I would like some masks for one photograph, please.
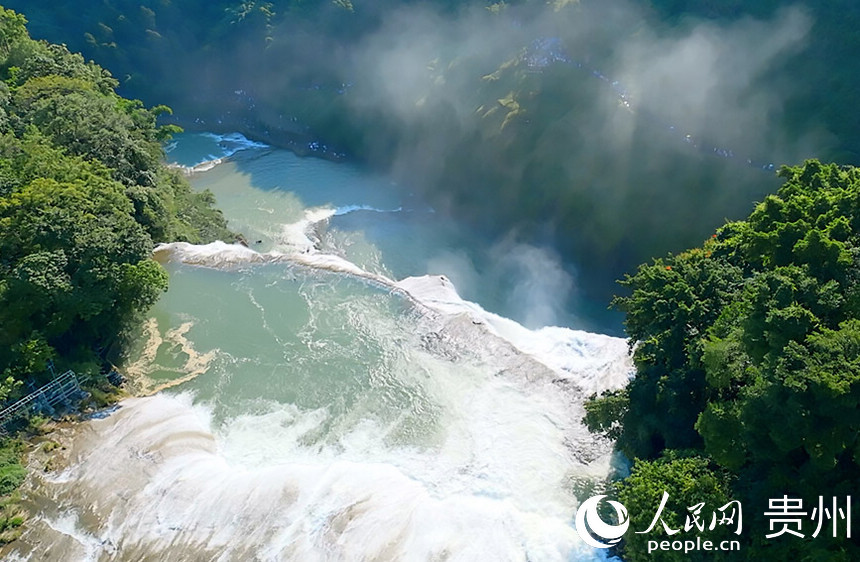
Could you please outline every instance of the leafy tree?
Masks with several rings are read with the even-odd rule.
[[[786,181],[777,193],[760,202],[747,220],[725,224],[703,247],[645,265],[623,282],[633,293],[615,301],[627,314],[627,331],[635,345],[636,377],[630,384],[621,408],[623,393],[595,398],[587,407],[586,422],[594,429],[616,431],[620,450],[637,459],[632,476],[620,486],[630,504],[652,500],[640,483],[646,472],[679,449],[693,448],[698,455],[733,475],[730,495],[755,508],[750,518],[753,527],[768,529],[762,514],[770,498],[788,495],[814,507],[819,497],[854,497],[853,509],[857,509],[856,483],[860,468],[860,323],[858,300],[860,282],[860,170],[811,160],[801,166],[781,168],[779,175]],[[796,543],[770,543],[757,536],[746,539],[751,552],[779,558],[800,553],[804,559],[850,560],[859,553],[857,540],[829,539]],[[642,551],[635,541],[627,546],[630,552]]]
[[[701,551],[648,553],[647,541],[682,540],[699,537],[717,544],[725,540],[739,540],[738,529],[743,533],[743,511],[731,497],[731,476],[704,456],[685,456],[669,450],[666,455],[652,461],[636,461],[629,477],[617,484],[614,493],[630,514],[630,529],[624,536],[624,559],[633,562],[650,560],[673,561],[696,560],[734,560],[738,553],[705,552]],[[661,511],[664,494],[668,495]]]
[[[622,431],[617,444],[630,457],[654,458],[664,448],[686,448],[700,445],[700,438],[693,427],[705,404],[705,371],[702,363],[703,339],[708,326],[716,320],[722,308],[741,284],[744,277],[740,268],[712,255],[715,242],[700,249],[654,261],[651,265],[641,265],[636,274],[621,283],[634,289],[630,297],[619,297],[613,302],[626,313],[625,327],[632,342],[637,342],[634,353],[637,375],[627,389],[631,406],[624,413]]]
[[[93,364],[167,288],[167,277],[161,266],[151,259],[153,242],[175,240],[201,242],[232,238],[210,192],[193,193],[186,180],[162,164],[161,142],[174,128],[157,127],[156,116],[171,111],[163,105],[147,110],[140,101],[124,99],[114,92],[117,82],[102,68],[61,46],[30,40],[23,17],[0,7],[0,74],[5,80],[0,87],[0,326],[0,398],[13,397],[22,380],[44,377],[46,360],[52,358],[62,363]]]
[[[608,390],[601,393],[599,400],[596,394],[592,395],[585,405],[586,414],[583,421],[590,431],[596,433],[601,433],[609,439],[616,440],[621,436],[623,429],[622,421],[625,417],[629,408],[629,397],[627,388],[619,390]]]

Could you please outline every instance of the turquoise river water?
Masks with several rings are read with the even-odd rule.
[[[556,561],[601,559],[602,555],[581,542],[572,524],[577,506],[611,470],[611,444],[593,437],[581,426],[583,400],[594,392],[624,385],[631,369],[625,340],[561,327],[576,324],[576,314],[566,309],[575,283],[551,252],[511,240],[489,242],[434,210],[402,188],[351,165],[302,158],[231,135],[184,134],[168,147],[169,159],[192,170],[194,187],[213,191],[233,230],[244,233],[250,247],[218,243],[200,246],[178,243],[157,247],[155,254],[170,273],[170,288],[149,315],[125,369],[136,395],[110,412],[61,431],[56,438],[66,444],[63,463],[33,472],[24,489],[33,514],[22,539],[0,552],[7,560],[43,560]]]

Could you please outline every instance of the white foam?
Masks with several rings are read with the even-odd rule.
[[[240,133],[220,134],[208,133],[200,133],[200,135],[211,139],[218,144],[219,154],[208,154],[205,158],[193,165],[189,166],[173,163],[168,164],[169,167],[178,169],[189,175],[201,173],[209,171],[223,163],[240,151],[271,148],[266,144],[250,140]],[[174,141],[164,147],[165,153],[173,152],[178,146],[178,142]]]
[[[560,377],[575,383],[585,392],[591,393],[608,388],[620,388],[628,382],[634,370],[625,339],[561,327],[544,327],[537,330],[531,330],[512,320],[487,311],[478,304],[462,299],[451,282],[444,276],[428,275],[408,278],[395,282],[384,276],[368,272],[357,265],[339,256],[318,252],[307,233],[312,226],[333,216],[333,210],[329,208],[307,209],[304,219],[285,228],[284,239],[290,239],[289,243],[280,244],[280,248],[292,248],[294,252],[276,252],[261,253],[241,245],[218,242],[205,245],[183,243],[161,244],[155,250],[155,255],[164,259],[174,259],[186,264],[218,268],[228,268],[248,264],[288,262],[312,268],[356,276],[401,292],[420,305],[447,316],[465,315],[475,324],[484,325],[495,335],[510,343],[520,351],[537,359],[556,373]]]
[[[387,286],[392,286],[393,282],[386,277],[368,272],[360,267],[344,258],[335,255],[316,252],[294,255],[289,257],[291,262],[317,269],[347,274],[358,277],[377,282]]]
[[[316,229],[320,227],[336,214],[336,209],[324,207],[305,208],[302,219],[293,223],[283,225],[282,230],[276,241],[276,249],[286,253],[297,254],[304,254],[316,251],[320,239]]]
[[[240,244],[228,244],[222,241],[218,241],[207,244],[199,245],[184,242],[162,243],[155,247],[153,254],[158,261],[177,261],[185,264],[224,269],[253,264],[269,263],[287,260],[288,255],[277,253],[261,253]]]
[[[42,518],[41,522],[56,532],[71,540],[65,547],[67,553],[73,549],[79,551],[76,559],[82,562],[97,562],[101,553],[109,553],[113,550],[110,545],[81,529],[77,515],[73,512],[67,512],[55,518],[48,517]]]
[[[578,502],[571,489],[571,479],[604,477],[609,469],[610,444],[591,436],[581,425],[583,399],[592,392],[624,385],[632,369],[624,340],[557,327],[531,330],[462,299],[453,284],[442,276],[411,277],[397,282],[368,272],[343,258],[317,251],[312,230],[336,214],[336,208],[314,208],[283,232],[282,250],[264,253],[236,244],[164,244],[155,249],[157,257],[205,267],[232,268],[265,263],[290,263],[364,278],[407,296],[422,311],[398,341],[412,342],[391,352],[400,362],[390,366],[400,383],[420,390],[422,399],[435,407],[418,413],[426,423],[426,443],[397,444],[398,420],[381,420],[371,409],[341,420],[326,408],[304,410],[292,404],[267,402],[215,426],[210,408],[194,403],[190,395],[162,395],[125,401],[117,414],[88,424],[92,432],[80,438],[70,469],[43,482],[57,502],[97,508],[98,529],[78,530],[99,557],[113,544],[125,556],[143,555],[176,559],[197,555],[216,559],[307,560],[528,560],[541,561],[603,559],[580,541],[570,521]],[[330,428],[324,439],[317,435],[321,426]]]
[[[222,164],[225,160],[224,158],[218,158],[210,155],[208,160],[202,161],[192,166],[185,166],[180,164],[172,163],[167,164],[167,167],[179,170],[186,175],[192,175],[209,171]]]
[[[186,167],[185,169],[188,173],[192,174],[205,172],[213,169],[224,162],[224,158],[220,157],[210,159],[197,164],[191,167]]]
[[[84,530],[74,521],[52,526],[65,535],[74,535],[92,560],[119,553],[127,560],[140,553],[166,560],[216,556],[220,559],[305,560],[521,560],[545,561],[597,559],[598,555],[581,543],[569,521],[577,500],[564,485],[573,466],[582,474],[605,472],[606,460],[584,467],[572,453],[567,438],[576,427],[561,393],[549,385],[535,385],[528,393],[487,368],[447,362],[419,352],[408,359],[414,370],[427,370],[427,394],[440,402],[442,437],[438,446],[401,448],[386,442],[386,428],[370,417],[348,426],[335,442],[307,443],[304,437],[331,415],[325,410],[303,411],[291,405],[270,404],[267,411],[241,415],[215,430],[211,409],[193,404],[189,394],[126,400],[121,409],[109,418],[89,422],[89,431],[78,439],[71,469],[74,485],[55,485],[50,495],[57,502],[96,507],[91,515],[101,520],[97,528]]]
[[[399,212],[403,208],[389,209],[382,209],[366,205],[349,205],[334,208],[326,206],[309,208],[305,209],[302,219],[293,223],[285,224],[280,234],[277,238],[277,249],[286,253],[303,254],[317,251],[320,238],[318,231],[333,217],[346,215],[354,212],[363,211],[382,213],[390,213]]]
[[[395,288],[394,282],[386,277],[368,272],[357,265],[339,256],[318,251],[319,236],[316,230],[337,213],[336,209],[328,207],[306,208],[301,220],[281,226],[281,230],[275,237],[274,250],[267,252],[259,252],[241,244],[228,244],[222,241],[201,245],[180,242],[159,244],[154,250],[155,258],[164,261],[171,260],[190,265],[224,269],[236,268],[245,265],[288,262],[316,269],[346,274],[359,277]]]
[[[268,144],[250,140],[240,133],[219,134],[209,133],[201,133],[201,135],[212,139],[218,144],[222,151],[219,158],[228,158],[242,150],[261,149],[270,148]]]
[[[395,284],[424,305],[447,315],[465,314],[474,322],[486,325],[495,334],[514,345],[521,351],[536,358],[563,378],[576,382],[586,392],[594,392],[608,388],[619,388],[628,382],[634,371],[631,358],[627,351],[627,343],[625,339],[560,327],[545,327],[533,331],[512,320],[484,310],[480,305],[462,299],[451,282],[444,276],[419,276],[404,279]]]
[[[368,205],[347,205],[345,206],[341,206],[334,210],[333,216],[340,216],[359,211],[365,211],[381,213],[394,213],[403,211],[401,206],[394,209],[384,209],[378,208]]]
[[[153,252],[155,259],[164,262],[173,261],[184,264],[219,269],[233,269],[253,265],[277,263],[290,263],[315,269],[355,276],[394,288],[394,283],[386,277],[368,272],[342,257],[315,251],[310,243],[306,247],[299,244],[281,244],[280,248],[307,248],[307,252],[297,252],[289,253],[281,251],[259,252],[241,244],[229,244],[219,241],[203,245],[197,245],[184,242],[165,243],[157,245]]]

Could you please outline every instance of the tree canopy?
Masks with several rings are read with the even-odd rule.
[[[619,449],[635,461],[632,476],[620,485],[625,498],[634,501],[635,483],[651,474],[653,462],[682,450],[701,456],[733,476],[732,493],[753,508],[752,519],[761,518],[769,497],[797,496],[813,507],[819,496],[842,497],[855,494],[860,469],[860,177],[860,169],[810,160],[797,167],[783,167],[778,174],[785,182],[776,194],[766,197],[745,221],[728,222],[700,247],[641,266],[621,283],[632,291],[615,302],[627,314],[626,329],[635,347],[636,376],[625,390],[596,398],[589,404],[586,422],[592,429],[617,436]],[[800,552],[808,559],[851,559],[859,554],[857,539],[851,540],[764,543],[759,536],[752,547],[769,548],[768,552]]]
[[[153,243],[176,240],[198,242],[233,238],[209,193],[194,194],[185,180],[163,165],[161,142],[173,129],[157,127],[156,118],[166,107],[146,108],[139,101],[124,99],[115,93],[116,82],[106,70],[61,46],[29,39],[25,17],[0,7],[0,243],[0,379],[4,398],[20,386],[18,382],[44,373],[46,360],[54,358],[68,365],[95,365],[141,312],[149,308],[167,287],[167,273],[151,258]]]

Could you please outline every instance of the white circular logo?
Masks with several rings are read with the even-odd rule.
[[[626,508],[621,503],[611,500],[606,500],[615,510],[619,523],[618,525],[609,525],[602,520],[597,510],[598,504],[607,495],[598,495],[590,498],[581,504],[577,511],[575,521],[576,530],[585,543],[595,548],[609,548],[619,542],[629,527],[630,522]]]

